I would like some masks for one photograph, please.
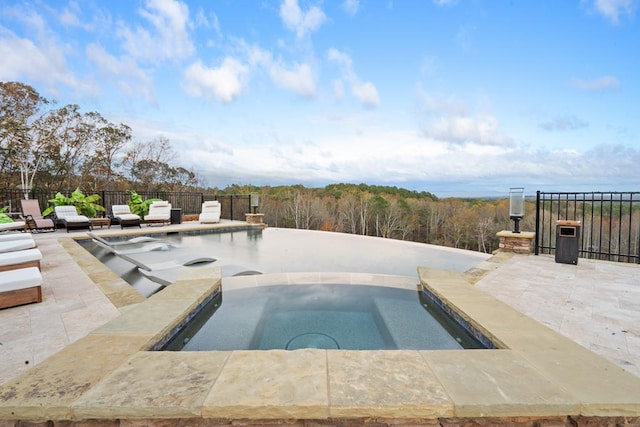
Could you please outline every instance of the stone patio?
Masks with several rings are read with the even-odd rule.
[[[469,419],[485,422],[556,425],[621,421],[638,424],[640,414],[640,379],[629,372],[638,372],[639,266],[581,260],[577,266],[556,264],[551,257],[498,254],[465,275],[421,268],[421,283],[464,314],[504,349],[498,350],[446,351],[382,351],[366,352],[311,350],[250,352],[246,351],[182,353],[146,351],[192,308],[217,287],[217,283],[188,276],[150,299],[140,300],[73,241],[83,233],[55,234],[36,236],[44,256],[45,302],[0,311],[0,322],[11,327],[0,331],[0,418],[6,426],[22,421],[62,420],[81,423],[89,419],[110,423],[137,420],[153,426],[185,422],[221,425],[231,422],[257,424],[314,422],[329,425],[401,424],[430,425],[446,420],[455,425]],[[377,283],[394,282],[395,286],[416,287],[415,279],[372,275],[306,274],[301,273],[225,279],[223,286],[259,286],[275,282],[306,283],[310,280]]]

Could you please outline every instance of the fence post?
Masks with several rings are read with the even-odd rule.
[[[539,189],[536,193],[536,210],[535,225],[534,248],[534,255],[539,255],[539,241],[540,219],[540,193]]]

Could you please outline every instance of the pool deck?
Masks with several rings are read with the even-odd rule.
[[[103,271],[93,270],[91,258],[72,240],[84,232],[34,234],[43,256],[43,302],[0,311],[0,401],[0,420],[10,420],[17,410],[16,419],[151,418],[195,418],[312,419],[367,417],[418,419],[449,417],[515,417],[608,416],[640,417],[640,266],[580,259],[578,265],[556,264],[551,256],[496,255],[465,275],[422,270],[421,278],[456,304],[496,327],[489,332],[511,350],[459,352],[337,352],[310,350],[290,352],[264,352],[259,358],[252,352],[151,353],[140,349],[166,327],[155,318],[178,306],[183,310],[190,305],[178,286],[165,296],[144,301]],[[161,375],[169,371],[193,385],[190,392],[154,393],[159,384],[170,385],[176,378]],[[129,234],[189,230],[200,226],[186,223],[180,225],[124,230]],[[344,274],[288,275],[290,282],[302,283],[314,280],[344,280]],[[143,396],[130,395],[126,388],[135,380],[138,389],[159,399],[150,404]],[[228,281],[240,286],[277,279],[252,276]],[[97,354],[90,369],[78,370],[87,351]],[[67,381],[78,388],[63,391],[55,385]],[[359,282],[382,280],[374,275],[356,278]],[[273,372],[290,372],[280,379],[268,376]],[[104,229],[97,234],[120,234],[120,230]],[[118,337],[114,351],[103,351]],[[413,285],[398,278],[398,286]],[[21,401],[19,397],[29,396],[31,403]],[[228,221],[220,227],[239,225]],[[148,320],[139,318],[143,308]],[[376,378],[388,378],[383,386]]]

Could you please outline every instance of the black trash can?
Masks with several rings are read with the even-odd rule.
[[[181,208],[171,208],[170,215],[170,223],[173,224],[181,224],[182,218]]]
[[[556,240],[555,259],[556,263],[561,263],[577,265],[578,261],[580,232],[581,226],[580,221],[560,220],[556,222]]]

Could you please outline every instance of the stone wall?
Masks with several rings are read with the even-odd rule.
[[[532,251],[532,243],[535,236],[535,232],[524,232],[516,233],[509,231],[501,231],[496,234],[499,238],[499,251],[510,252],[518,254],[530,254]]]

